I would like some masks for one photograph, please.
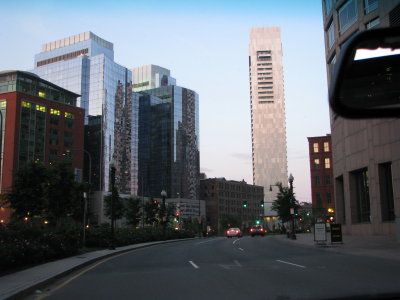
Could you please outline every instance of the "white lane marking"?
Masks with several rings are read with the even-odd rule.
[[[198,245],[206,243],[221,240],[216,238],[214,239],[215,238],[204,241],[196,243],[196,245]]]
[[[276,260],[277,262],[281,262],[282,263],[291,265],[302,268],[306,268],[306,266],[304,266],[288,262],[280,260]]]
[[[198,269],[200,267],[196,265],[193,261],[189,261],[189,262],[194,268]]]
[[[245,250],[241,248],[237,248],[239,249],[238,250],[243,251]]]
[[[235,260],[234,261],[235,265],[239,267],[241,267],[242,266],[239,261]]]
[[[240,240],[238,239],[237,239],[233,241],[233,245],[234,244]]]

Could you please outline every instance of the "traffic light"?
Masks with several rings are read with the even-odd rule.
[[[157,205],[158,203],[158,201],[157,200],[153,200],[153,204]]]
[[[262,199],[260,202],[260,207],[263,208],[264,206],[264,201]]]
[[[247,208],[248,206],[247,201],[243,201],[243,208]]]
[[[261,221],[260,220],[256,220],[256,225],[260,225]]]

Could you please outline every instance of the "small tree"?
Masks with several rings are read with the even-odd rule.
[[[140,212],[141,208],[140,202],[140,198],[127,198],[126,201],[125,218],[127,219],[127,223],[130,225],[137,226],[139,223],[141,219],[142,213]]]
[[[14,220],[22,219],[27,216],[32,216],[47,217],[48,200],[46,196],[46,192],[48,179],[48,171],[44,165],[40,162],[30,162],[21,167],[14,173],[12,186],[10,190],[6,195],[6,203],[9,203],[14,212],[12,216]]]
[[[159,223],[159,219],[158,217],[160,210],[158,202],[152,198],[151,198],[149,202],[145,203],[144,209],[145,211],[145,223],[148,224],[153,225],[154,223],[157,224]]]
[[[111,219],[112,215],[112,207],[114,210],[114,222],[119,219],[121,219],[124,215],[124,213],[125,209],[121,198],[119,195],[118,191],[115,191],[115,194],[113,202],[112,200],[113,196],[114,195],[110,194],[104,197],[104,201],[105,205],[104,212],[105,216],[106,216]]]
[[[297,200],[296,200],[293,192],[290,188],[282,186],[282,183],[278,183],[276,184],[279,188],[279,192],[277,195],[277,199],[273,202],[272,207],[271,209],[277,212],[279,219],[284,223],[289,221],[293,218],[292,217],[290,213],[290,209],[292,208],[296,211],[300,206]]]

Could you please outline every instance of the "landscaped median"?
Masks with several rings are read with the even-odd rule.
[[[0,267],[2,274],[8,273],[18,269],[42,263],[75,255],[84,251],[96,250],[109,247],[112,245],[117,247],[134,244],[155,241],[195,237],[195,233],[191,231],[166,229],[164,234],[163,228],[147,228],[143,229],[127,228],[116,228],[112,244],[111,239],[109,224],[104,224],[100,226],[86,229],[85,249],[82,249],[82,229],[74,226],[69,226],[61,228],[55,228],[37,227],[26,224],[14,224],[6,227],[0,225]]]

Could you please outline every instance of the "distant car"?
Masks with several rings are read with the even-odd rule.
[[[239,228],[229,228],[226,232],[227,239],[228,238],[236,237],[240,237],[242,236],[241,231]]]
[[[257,235],[263,236],[265,235],[265,231],[261,225],[255,225],[250,228],[250,233],[252,237],[253,237]]]

